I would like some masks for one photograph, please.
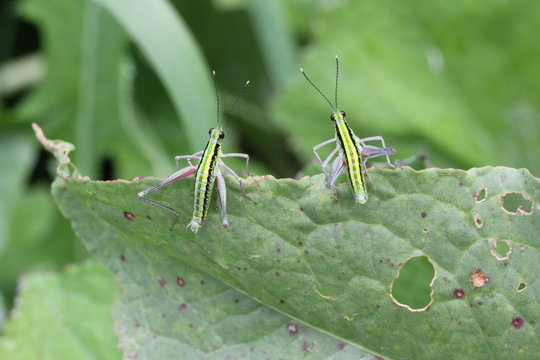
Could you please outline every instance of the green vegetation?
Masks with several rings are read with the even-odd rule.
[[[507,1],[477,4],[419,0],[412,3],[329,0],[312,1],[294,0],[133,1],[125,0],[18,0],[7,4],[0,26],[0,192],[0,358],[116,358],[136,356],[152,359],[295,358],[321,359],[396,358],[425,359],[538,358],[540,307],[536,299],[539,267],[539,178],[540,130],[540,71],[537,65],[540,54],[533,31],[540,5],[530,0],[517,4]],[[185,228],[191,213],[192,181],[186,179],[148,196],[181,211],[178,227],[169,233],[170,214],[136,200],[136,193],[156,183],[157,179],[129,180],[139,176],[162,178],[174,170],[174,156],[200,151],[215,120],[215,98],[210,71],[216,71],[225,110],[245,80],[252,80],[245,97],[225,124],[224,150],[250,153],[255,177],[246,181],[246,189],[257,205],[242,196],[234,180],[227,178],[230,228],[221,228],[219,210],[212,205],[205,225],[196,236]],[[395,160],[426,153],[438,169],[370,170],[369,202],[355,206],[345,177],[339,178],[337,195],[327,188],[312,158],[311,147],[333,136],[329,108],[298,73],[301,66],[326,94],[333,94],[335,54],[340,55],[340,105],[357,136],[384,135],[388,145],[398,148]],[[32,134],[30,123],[36,121],[53,144],[41,136],[42,145],[57,158],[51,160]],[[230,162],[242,174],[243,162]]]

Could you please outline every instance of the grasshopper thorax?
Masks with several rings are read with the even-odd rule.
[[[330,116],[331,121],[344,120],[345,120],[346,115],[345,111],[334,111]]]

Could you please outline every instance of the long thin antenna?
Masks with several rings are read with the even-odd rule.
[[[249,79],[244,85],[241,90],[239,94],[236,98],[229,110],[225,115],[224,120],[225,121],[232,112],[240,99],[244,94],[246,89],[250,82]]]
[[[338,57],[337,55],[335,56],[336,62],[336,78],[335,83],[336,81],[335,88],[335,105],[337,111],[339,109],[338,104],[338,87],[339,69],[339,64]]]
[[[308,82],[318,91],[327,102],[333,110],[337,111],[329,100],[314,83],[311,81],[302,68],[300,68],[300,70]]]
[[[216,74],[215,71],[212,71],[213,77],[213,81],[216,94],[217,110],[217,118],[216,123],[218,126],[219,128],[220,122],[220,105],[219,92],[216,78]]]

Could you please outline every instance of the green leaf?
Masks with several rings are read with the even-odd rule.
[[[526,167],[538,174],[540,167],[535,155],[540,152],[540,123],[538,119],[539,97],[532,96],[540,91],[538,63],[540,50],[528,30],[537,23],[540,3],[528,0],[517,5],[506,0],[481,5],[462,2],[418,0],[412,3],[391,1],[334,1],[332,7],[323,2],[312,13],[312,41],[300,63],[310,77],[327,96],[333,100],[335,81],[334,54],[340,55],[339,107],[346,111],[352,128],[361,137],[380,135],[385,137],[389,146],[396,146],[400,158],[425,152],[435,157],[435,164],[467,167],[487,164]],[[313,146],[333,136],[333,129],[329,120],[330,108],[299,73],[296,80],[275,99],[272,109],[274,119],[290,133],[296,151],[307,160]]]
[[[24,185],[34,163],[35,157],[34,150],[36,149],[35,144],[30,137],[14,132],[8,132],[0,136],[0,192],[2,195],[2,200],[0,203],[0,255],[9,244],[9,237],[10,227],[13,215],[13,209],[21,198],[24,191]]]
[[[95,246],[96,256],[117,273],[124,290],[121,302],[116,305],[112,311],[124,356],[151,359],[197,359],[203,357],[207,359],[244,358],[252,359],[273,358],[338,359],[375,359],[356,348],[309,328],[274,311],[220,282],[176,260],[157,260],[143,254],[131,247],[127,238],[110,232],[104,227],[97,227],[99,233],[92,234],[81,228],[80,233],[90,246]],[[100,238],[99,242],[92,241],[89,237]],[[105,244],[115,244],[112,248]]]
[[[6,306],[4,296],[0,291],[0,333],[3,333],[4,328],[6,319]]]
[[[197,151],[204,146],[204,139],[200,134],[205,134],[212,125],[216,115],[215,110],[215,97],[211,80],[211,74],[206,65],[202,55],[191,34],[182,19],[166,1],[162,0],[135,2],[128,0],[92,0],[106,9],[126,30],[150,63],[167,90],[175,107],[183,122],[184,127],[188,135],[188,141],[192,151]]]
[[[6,326],[4,337],[0,339],[0,359],[119,359],[121,354],[116,347],[116,339],[112,332],[112,320],[109,313],[109,308],[119,295],[119,289],[108,270],[93,262],[69,267],[60,274],[49,272],[39,272],[27,274],[21,279],[19,297],[16,308]]]
[[[37,24],[42,32],[47,70],[46,76],[31,95],[26,98],[18,110],[20,116],[29,120],[42,122],[53,131],[53,136],[74,139],[79,147],[77,162],[80,168],[87,174],[95,177],[100,163],[111,151],[111,147],[118,141],[114,136],[120,132],[121,102],[120,84],[128,41],[127,36],[113,18],[90,0],[53,0],[46,2],[35,0],[25,0],[22,4],[22,13],[31,21]]]
[[[0,257],[0,292],[3,292],[10,306],[15,295],[17,279],[22,272],[41,269],[61,269],[65,264],[87,255],[71,230],[69,222],[63,218],[51,197],[49,190],[45,185],[30,187],[11,209],[11,221],[9,225],[9,242]]]
[[[282,357],[299,356],[309,359],[375,359],[368,354],[343,342],[313,330],[270,309],[241,293],[176,259],[157,258],[133,247],[130,239],[124,234],[111,230],[108,224],[97,218],[91,209],[79,205],[80,201],[69,192],[61,192],[57,194],[61,199],[62,209],[70,212],[76,208],[79,215],[93,220],[77,224],[75,228],[91,252],[118,276],[124,290],[122,300],[113,310],[117,333],[126,356],[161,359],[196,358],[203,356],[210,359],[222,359],[228,356],[256,359],[269,355]],[[71,147],[66,145],[50,149],[65,157],[64,149]],[[122,213],[123,220],[132,221],[130,213]],[[62,180],[58,178],[59,187]]]
[[[284,86],[291,78],[294,75],[297,68],[292,37],[288,32],[284,22],[284,10],[281,1],[267,0],[252,0],[249,7],[255,32],[259,40],[262,52],[274,85],[278,89]]]
[[[54,196],[90,250],[112,258],[120,256],[115,250],[115,241],[101,241],[96,232],[114,234],[123,245],[158,263],[181,262],[221,281],[266,305],[319,330],[386,358],[457,358],[480,359],[491,357],[534,359],[540,346],[537,322],[540,310],[535,298],[535,283],[540,259],[538,238],[540,181],[525,170],[485,167],[467,171],[435,169],[416,171],[409,168],[394,170],[371,169],[370,201],[362,206],[355,205],[347,183],[339,184],[336,195],[325,187],[323,176],[305,177],[299,180],[252,177],[245,182],[245,188],[257,205],[242,197],[237,184],[228,178],[228,207],[230,228],[222,229],[218,212],[212,204],[205,226],[196,235],[180,225],[189,222],[192,199],[192,181],[181,181],[154,194],[151,198],[181,210],[178,227],[169,232],[170,214],[136,200],[136,193],[155,184],[157,180],[101,182],[58,177],[53,187]],[[389,292],[400,266],[410,258],[424,255],[435,268],[432,302],[428,310],[413,312],[392,302]],[[532,202],[531,211],[509,212],[502,207],[501,200],[509,192],[519,193]],[[503,261],[491,253],[497,238],[507,240],[514,251]],[[484,201],[475,196],[482,188],[487,195]],[[530,285],[522,291],[516,291],[524,281]],[[156,286],[148,291],[149,296],[162,288]]]

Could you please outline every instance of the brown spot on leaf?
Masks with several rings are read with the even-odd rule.
[[[456,288],[454,291],[454,296],[459,299],[464,298],[465,294],[464,290],[459,288]]]
[[[164,287],[166,285],[166,281],[164,279],[160,279],[159,281],[159,285],[162,287]]]
[[[178,286],[183,287],[185,286],[185,280],[181,277],[177,277],[176,282]]]
[[[127,260],[126,259],[126,258],[124,254],[121,254],[120,256],[120,260],[123,261]]]
[[[124,211],[123,214],[126,219],[131,221],[135,219],[136,217],[133,213],[126,211]]]
[[[296,324],[292,323],[288,323],[286,326],[286,328],[288,332],[289,335],[292,336],[296,334],[298,330],[298,326]]]
[[[471,276],[471,281],[474,287],[478,287],[476,288],[483,287],[486,283],[490,282],[490,278],[485,275],[483,271],[480,268],[475,270],[475,271]]]
[[[484,224],[482,219],[478,213],[474,213],[473,215],[474,223],[477,228],[482,228]]]
[[[421,215],[422,218],[426,218],[427,217],[427,213],[426,212],[422,212]]]

